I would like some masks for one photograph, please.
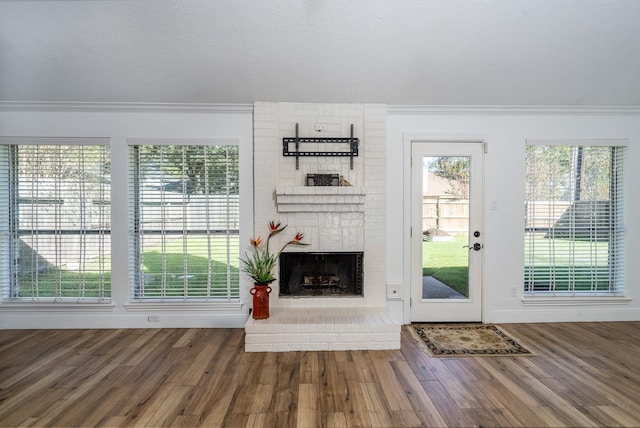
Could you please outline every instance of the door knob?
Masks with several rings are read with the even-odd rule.
[[[471,246],[467,245],[463,246],[463,248],[469,248],[469,250],[473,250],[478,251],[482,249],[482,245],[479,243],[475,243]]]

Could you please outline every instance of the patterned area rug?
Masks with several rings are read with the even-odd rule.
[[[533,354],[497,326],[490,324],[415,324],[411,326],[428,350],[434,357],[459,356],[532,356]]]

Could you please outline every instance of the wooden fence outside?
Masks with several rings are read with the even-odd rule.
[[[468,233],[469,209],[469,200],[454,199],[447,197],[434,197],[426,196],[423,200],[423,231],[433,228],[438,229],[450,233]]]
[[[539,231],[544,234],[551,228],[561,228],[567,216],[571,215],[578,228],[585,228],[594,227],[592,218],[594,216],[600,222],[596,225],[603,230],[609,226],[610,201],[591,201],[567,202],[557,201],[551,203],[544,201],[536,201],[533,205],[525,204],[525,216],[526,228],[532,231]],[[423,231],[433,228],[450,233],[468,233],[469,201],[449,197],[425,196],[423,200]]]

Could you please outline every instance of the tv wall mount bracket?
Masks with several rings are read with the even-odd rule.
[[[358,156],[359,139],[354,137],[354,125],[350,124],[350,137],[342,138],[320,137],[306,137],[304,138],[299,136],[299,126],[296,122],[295,129],[295,137],[287,137],[283,138],[283,156],[294,156],[296,159],[296,170],[299,170],[299,157],[312,157],[310,156],[320,157],[332,156],[337,157],[350,157],[350,169],[353,169],[353,158]],[[301,145],[306,143],[335,144],[340,143],[348,145],[348,150],[340,151],[324,151],[320,150],[314,151],[307,151],[301,150]]]

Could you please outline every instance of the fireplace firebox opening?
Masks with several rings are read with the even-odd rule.
[[[280,254],[280,296],[293,297],[326,297],[363,296],[363,252],[290,252]]]

